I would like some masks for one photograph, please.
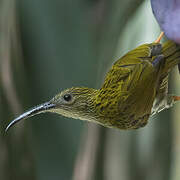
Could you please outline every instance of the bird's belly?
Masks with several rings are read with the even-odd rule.
[[[133,115],[128,114],[130,115],[124,114],[123,113],[121,114],[117,117],[107,117],[102,119],[104,120],[99,121],[100,124],[107,127],[113,128],[124,129],[122,130],[137,129],[143,127],[148,123],[148,121],[150,114],[146,114],[142,116],[136,117],[136,116],[132,114]]]
[[[120,129],[137,129],[143,127],[147,124],[149,116],[151,115],[149,114],[144,115],[139,117],[136,117],[132,115],[131,115],[125,119],[123,119],[121,118],[116,120],[113,125],[117,126]]]

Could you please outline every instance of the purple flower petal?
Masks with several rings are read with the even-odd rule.
[[[153,12],[162,30],[168,38],[180,44],[180,0],[151,0],[151,4]]]

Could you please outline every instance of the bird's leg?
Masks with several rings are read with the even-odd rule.
[[[162,54],[162,45],[160,44],[152,44],[150,57],[157,56]]]
[[[162,53],[162,45],[160,44],[160,40],[161,40],[164,34],[164,32],[161,32],[161,33],[157,39],[151,44],[151,50],[150,57],[157,56],[157,55],[161,55]]]
[[[161,40],[164,35],[164,32],[161,32],[159,36],[154,42],[156,43],[160,43]]]
[[[161,63],[164,59],[164,56],[162,54],[162,45],[160,44],[160,40],[161,40],[164,34],[164,32],[161,32],[159,36],[155,41],[156,42],[152,43],[151,52],[150,56],[152,57],[155,56],[155,58],[153,60],[152,64],[155,66],[159,65],[160,63],[161,65],[160,61]]]

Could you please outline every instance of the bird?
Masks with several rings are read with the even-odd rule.
[[[59,114],[66,117],[83,120],[96,123],[109,128],[115,128],[123,130],[131,130],[140,128],[146,126],[151,116],[155,115],[161,111],[170,107],[180,100],[180,96],[172,95],[168,93],[168,81],[169,74],[173,67],[174,67],[180,63],[180,46],[171,40],[167,40],[165,43],[161,44],[160,41],[163,35],[163,31],[157,40],[151,43],[141,45],[130,51],[115,62],[107,73],[104,82],[101,87],[102,88],[97,89],[85,87],[74,87],[64,90],[45,103],[36,106],[22,114],[9,123],[5,130],[6,131],[15,124],[20,121],[41,113],[50,112]]]

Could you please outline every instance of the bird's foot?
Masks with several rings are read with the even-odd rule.
[[[172,96],[175,102],[176,101],[180,101],[180,96]]]

